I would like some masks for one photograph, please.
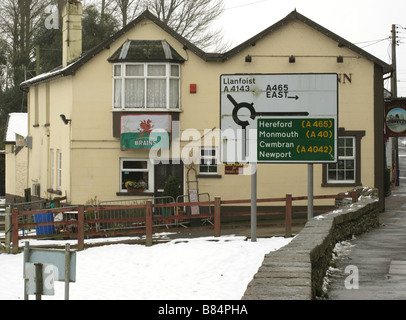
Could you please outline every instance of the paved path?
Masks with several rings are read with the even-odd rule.
[[[332,280],[328,294],[330,300],[350,300],[354,299],[358,300],[367,299],[391,300],[406,299],[406,211],[395,210],[391,211],[388,210],[381,214],[380,220],[383,225],[350,241],[351,248],[349,254],[343,256],[338,259],[337,264],[339,271],[333,273]],[[347,289],[345,285],[345,280],[349,281],[357,274],[353,270],[358,270],[358,289]],[[350,286],[356,284],[356,282],[350,281]],[[346,274],[345,271],[347,266],[350,266]]]
[[[338,271],[333,272],[330,281],[328,293],[328,299],[333,300],[401,300],[406,299],[406,178],[406,172],[401,170],[400,186],[396,187],[386,201],[385,211],[380,214],[380,226],[348,242],[348,246],[344,246],[348,251],[337,259]],[[400,150],[401,168],[406,168],[405,149]],[[358,270],[358,289],[347,289],[355,286],[354,276]],[[347,273],[345,271],[348,266]]]

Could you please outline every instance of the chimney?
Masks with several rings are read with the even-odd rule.
[[[67,3],[62,12],[62,31],[63,45],[62,64],[64,68],[73,60],[79,57],[82,53],[82,17],[83,9],[82,4],[78,1],[68,0]]]

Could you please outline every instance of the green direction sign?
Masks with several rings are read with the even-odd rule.
[[[317,163],[336,162],[336,127],[334,118],[286,118],[280,119],[274,118],[262,119],[257,119],[257,150],[258,162],[301,163]]]

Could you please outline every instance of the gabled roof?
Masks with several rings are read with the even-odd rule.
[[[149,11],[147,10],[111,37],[83,54],[66,67],[61,67],[47,73],[42,74],[21,83],[20,88],[25,91],[32,85],[60,77],[72,75],[83,65],[103,50],[109,48],[112,43],[145,19],[149,19],[181,43],[187,49],[191,51],[205,61],[210,62],[222,62],[229,59],[243,50],[253,45],[264,37],[272,33],[288,23],[297,20],[304,23],[328,37],[337,42],[338,46],[342,47],[346,47],[379,66],[382,67],[384,74],[392,71],[392,66],[386,63],[341,37],[302,15],[296,11],[292,12],[283,19],[227,52],[225,53],[207,53],[200,49],[175,31]]]
[[[128,40],[107,60],[112,63],[123,62],[160,62],[167,61],[183,63],[185,60],[174,48],[170,46],[166,40]]]
[[[149,19],[184,45],[184,47],[190,50],[202,58],[206,55],[203,51],[184,38],[167,25],[160,20],[148,10],[147,10],[112,36],[86,52],[67,66],[63,68],[61,67],[54,69],[47,73],[41,74],[20,84],[20,88],[23,90],[27,90],[32,85],[42,82],[61,77],[72,75],[83,65],[103,50],[109,48],[111,44],[142,21],[145,19]]]
[[[381,67],[382,67],[384,74],[392,71],[392,66],[386,63],[362,49],[327,29],[308,18],[302,15],[296,11],[293,11],[283,19],[259,33],[226,53],[224,54],[227,56],[232,56],[243,50],[248,47],[254,45],[258,41],[264,37],[272,33],[280,28],[285,25],[293,21],[297,20],[302,22],[321,33],[335,41],[339,47],[346,47],[351,50]]]

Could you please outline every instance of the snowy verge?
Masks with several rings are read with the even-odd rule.
[[[70,284],[70,300],[115,300],[124,299],[147,300],[240,300],[248,284],[261,265],[266,253],[277,250],[290,242],[292,238],[275,237],[269,238],[259,238],[256,242],[246,241],[245,237],[229,235],[217,238],[213,237],[178,239],[148,247],[141,245],[116,244],[100,247],[90,248],[83,251],[77,252],[76,282]],[[3,275],[0,279],[0,300],[14,300],[23,299],[23,254],[14,255],[0,254],[0,263]],[[64,300],[64,282],[55,282],[55,296],[43,296],[43,300]]]

